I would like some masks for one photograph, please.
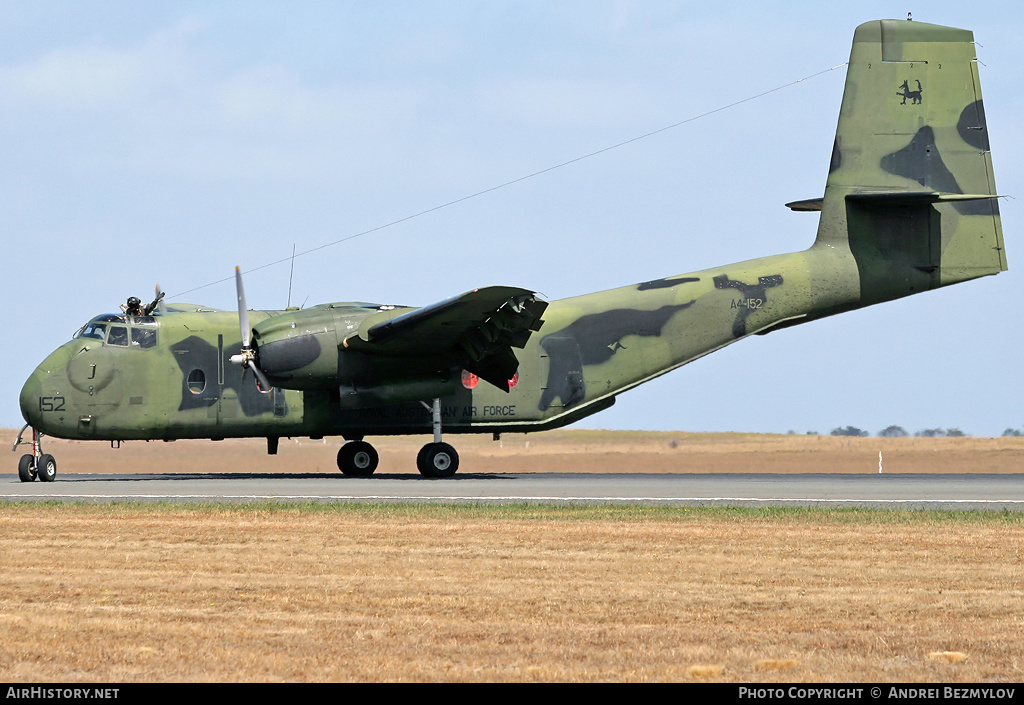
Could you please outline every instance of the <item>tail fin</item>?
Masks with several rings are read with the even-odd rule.
[[[856,30],[830,170],[815,247],[837,246],[846,240],[859,268],[862,306],[1006,270],[1006,263],[972,31],[908,21],[885,20],[863,24]]]

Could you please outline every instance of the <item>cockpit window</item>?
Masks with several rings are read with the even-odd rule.
[[[117,314],[103,314],[93,319],[93,322],[99,322],[122,323],[122,324],[127,323],[127,318],[125,315]]]
[[[128,345],[128,329],[123,326],[111,326],[107,341],[108,345],[120,346],[124,347]]]
[[[75,337],[92,338],[102,340],[106,338],[106,325],[102,323],[91,322],[85,325]]]
[[[104,341],[109,345],[124,347],[152,348],[156,346],[158,324],[155,318],[151,316],[136,316],[130,317],[118,314],[102,314],[94,318],[74,334],[73,338],[89,338]]]

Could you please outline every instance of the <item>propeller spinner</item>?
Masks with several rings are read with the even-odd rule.
[[[264,373],[258,368],[257,352],[251,347],[251,330],[240,268],[236,266],[235,274],[242,348],[240,354],[232,355],[230,361],[252,371],[256,379],[259,390],[263,392],[269,392],[272,388]]]

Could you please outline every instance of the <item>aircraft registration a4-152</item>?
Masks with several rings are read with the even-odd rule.
[[[457,472],[459,457],[441,434],[531,432],[561,427],[611,406],[620,393],[743,338],[1006,270],[1006,261],[973,40],[971,31],[910,21],[886,20],[867,22],[856,29],[824,197],[787,204],[795,210],[820,211],[816,240],[808,250],[756,259],[551,302],[526,289],[502,286],[484,287],[423,308],[357,303],[328,303],[299,310],[249,311],[237,272],[238,312],[182,304],[156,305],[150,316],[121,313],[98,315],[41,363],[24,385],[19,401],[26,423],[14,447],[31,442],[32,451],[19,458],[21,480],[54,480],[57,461],[42,449],[41,436],[104,440],[264,437],[273,455],[281,437],[344,437],[336,462],[345,475],[371,475],[379,456],[366,437],[401,434],[434,435],[418,454],[417,467],[425,477],[447,477]]]

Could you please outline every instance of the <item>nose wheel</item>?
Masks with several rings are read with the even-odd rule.
[[[19,467],[18,471],[19,477],[22,482],[32,482],[36,476],[35,459],[32,455],[26,454],[21,457],[19,463]]]
[[[42,434],[32,428],[32,442],[33,453],[22,455],[19,461],[18,471],[19,479],[23,482],[31,482],[38,478],[42,482],[53,482],[57,472],[57,465],[53,456],[42,452],[41,445]],[[23,443],[22,436],[28,425],[22,428],[12,450],[16,450],[18,446]]]
[[[36,475],[41,482],[52,482],[55,478],[57,470],[56,462],[53,456],[48,454],[43,454],[38,457],[36,468]]]

